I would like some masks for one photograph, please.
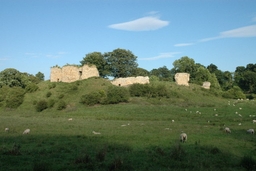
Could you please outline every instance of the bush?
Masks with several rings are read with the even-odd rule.
[[[145,97],[147,93],[148,93],[150,89],[149,84],[134,84],[129,87],[129,91],[131,96],[140,97]]]
[[[50,83],[48,86],[49,89],[52,89],[56,87],[56,83]]]
[[[48,98],[53,94],[51,92],[47,92],[46,97]]]
[[[112,86],[108,88],[107,92],[107,96],[106,103],[109,104],[116,104],[122,102],[128,102],[130,95],[128,89],[123,87]]]
[[[245,99],[246,97],[244,93],[242,91],[238,86],[234,86],[234,87],[225,92],[224,92],[222,96],[225,98],[233,99],[237,99],[242,98],[240,99]]]
[[[36,111],[39,112],[43,111],[43,110],[47,109],[48,105],[47,107],[47,102],[44,100],[39,100],[41,101],[37,102],[36,107]]]
[[[241,161],[240,163],[241,165],[242,166],[248,170],[251,171],[256,170],[256,161],[250,156],[244,156]]]
[[[53,107],[55,103],[54,99],[49,99],[47,103],[47,107],[50,108],[52,108]]]
[[[61,94],[57,97],[60,99],[62,99],[64,96],[64,94]]]
[[[38,84],[33,83],[29,83],[31,84],[27,85],[25,89],[27,93],[28,92],[31,93],[36,91],[40,88],[36,85]]]
[[[92,106],[92,105],[99,104],[104,104],[104,103],[106,96],[106,95],[105,91],[100,91],[96,92],[92,92],[88,94],[82,96],[80,100],[80,103]]]
[[[66,102],[62,100],[61,99],[58,103],[57,110],[62,110],[66,108]]]
[[[16,108],[20,106],[23,102],[25,93],[24,89],[23,89],[19,87],[12,87],[14,88],[10,88],[6,96],[6,107],[11,108]]]

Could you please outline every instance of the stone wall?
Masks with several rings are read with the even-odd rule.
[[[176,73],[175,76],[175,80],[178,85],[182,85],[189,86],[189,82],[188,84],[190,78],[190,74],[186,73]]]
[[[86,65],[84,65],[81,67],[69,65],[66,65],[61,68],[59,67],[53,67],[51,68],[50,81],[53,82],[74,82],[74,81],[86,79],[92,77],[99,77],[99,73],[96,67],[97,66],[91,65],[92,66]]]
[[[203,82],[203,83],[202,87],[206,89],[210,89],[211,83],[209,82]]]
[[[118,86],[126,86],[137,83],[141,84],[145,84],[149,83],[149,78],[147,75],[146,77],[140,76],[136,76],[138,77],[133,77],[121,78],[113,79],[115,80],[111,81],[112,84]]]

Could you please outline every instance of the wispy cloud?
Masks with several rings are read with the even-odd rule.
[[[194,43],[179,43],[181,44],[176,44],[173,46],[177,47],[181,47],[194,45]]]
[[[0,61],[5,61],[10,60],[6,57],[2,57],[4,58],[0,58]]]
[[[146,16],[148,17],[143,17],[138,19],[126,22],[115,24],[109,25],[108,27],[110,28],[122,30],[129,31],[145,31],[156,30],[166,26],[169,24],[169,21],[160,20],[159,17],[155,16]]]
[[[30,57],[37,58],[41,57],[54,58],[59,58],[64,55],[68,53],[66,52],[60,51],[56,53],[51,53],[47,54],[35,53],[27,52],[24,54]]]
[[[249,26],[241,27],[239,28],[226,31],[220,33],[219,36],[209,38],[201,39],[200,42],[204,42],[213,40],[217,39],[226,38],[235,38],[252,37],[256,37],[256,25],[253,25]]]
[[[178,54],[181,52],[167,52],[165,53],[160,53],[158,56],[146,58],[140,58],[137,60],[156,60],[170,58],[172,58],[176,55],[174,54]]]

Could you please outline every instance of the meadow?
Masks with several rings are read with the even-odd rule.
[[[0,146],[0,170],[6,171],[33,170],[59,170],[63,171],[80,170],[141,170],[145,171],[190,170],[256,170],[256,135],[247,134],[246,130],[250,128],[256,129],[255,124],[251,121],[256,118],[256,102],[252,100],[223,99],[212,94],[195,85],[188,87],[178,86],[173,83],[170,88],[174,90],[175,97],[166,99],[131,97],[128,103],[87,106],[80,104],[78,96],[93,88],[103,88],[109,84],[104,82],[94,83],[101,80],[89,80],[95,82],[84,81],[78,84],[78,89],[67,89],[73,84],[61,83],[54,89],[49,89],[49,82],[40,83],[40,90],[26,95],[24,102],[19,108],[15,109],[0,108],[0,122],[1,128],[0,135],[1,139]],[[33,106],[33,100],[43,98],[48,91],[52,92],[51,98],[56,98],[61,94],[65,94],[64,100],[67,101],[68,106],[65,110],[48,109],[37,113]],[[181,132],[187,133],[189,139],[184,143],[179,142],[179,136]],[[227,126],[232,130],[231,134],[226,134],[223,129]],[[30,134],[23,136],[22,132],[27,128],[31,129]],[[6,127],[10,128],[9,132],[3,131]],[[93,135],[93,131],[101,133]]]

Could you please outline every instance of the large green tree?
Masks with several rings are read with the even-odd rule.
[[[240,66],[236,68],[235,73],[235,77],[234,75],[235,82],[244,92],[249,93],[256,93],[256,64],[247,64],[247,66],[246,67]]]
[[[105,53],[104,55],[105,61],[106,59],[108,69],[110,72],[109,76],[111,76],[115,78],[126,77],[132,76],[135,71],[136,70],[138,65],[136,61],[137,60],[137,56],[136,56],[129,50],[122,49],[118,48],[119,49],[116,49],[111,52]]]
[[[153,75],[158,77],[160,79],[158,80],[165,81],[173,81],[173,76],[170,70],[165,66],[161,67],[157,69],[153,69],[150,71],[150,75],[153,76]]]
[[[88,64],[88,65],[92,64],[96,66],[99,72],[99,75],[104,78],[109,74],[109,70],[107,69],[110,67],[107,67],[107,62],[104,57],[100,52],[94,52],[86,54],[86,56],[82,59],[84,60],[80,61],[81,65],[83,65]]]

